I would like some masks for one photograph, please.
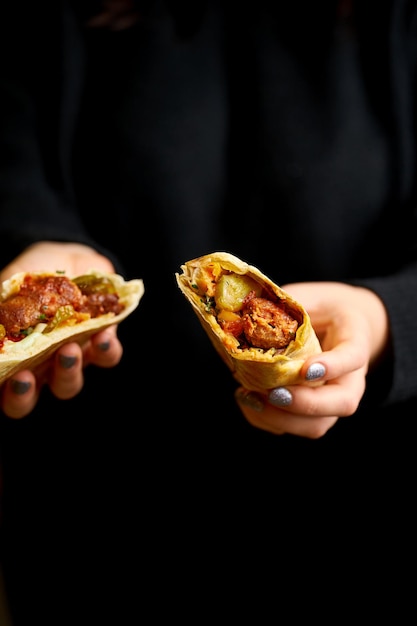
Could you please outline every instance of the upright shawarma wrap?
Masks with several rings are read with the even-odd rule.
[[[32,368],[45,360],[60,346],[65,343],[75,341],[81,344],[90,336],[111,325],[120,323],[136,309],[144,292],[144,285],[141,279],[126,280],[118,274],[104,273],[93,269],[80,276],[70,278],[65,276],[63,272],[24,272],[16,274],[1,284],[0,289],[0,384],[16,372],[28,368]]]
[[[279,386],[294,384],[322,384],[318,383],[307,383],[300,375],[300,369],[307,358],[322,351],[318,338],[312,326],[309,315],[302,305],[255,267],[226,252],[214,252],[189,261],[181,266],[182,273],[175,273],[177,284],[193,308],[212,343],[239,383],[248,390],[263,392]]]

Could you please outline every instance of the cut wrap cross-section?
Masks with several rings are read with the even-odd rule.
[[[69,278],[62,272],[24,272],[16,274],[2,283],[0,294],[0,384],[16,372],[28,368],[32,368],[49,357],[60,345],[71,341],[81,343],[93,334],[111,325],[120,323],[136,309],[144,292],[144,285],[141,279],[126,281],[119,274],[105,273],[93,269],[80,276]]]
[[[227,252],[214,252],[186,262],[181,267],[182,272],[175,275],[179,287],[189,302],[214,346],[239,383],[248,390],[264,392],[278,386],[293,384],[303,384],[318,385],[322,382],[307,382],[300,375],[300,369],[307,358],[322,351],[320,343],[311,323],[310,317],[304,307],[258,269]]]

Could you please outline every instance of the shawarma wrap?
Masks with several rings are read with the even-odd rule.
[[[320,343],[311,323],[310,317],[304,307],[259,270],[227,252],[214,252],[189,261],[181,266],[182,273],[175,274],[179,287],[193,308],[212,343],[239,383],[249,390],[263,392],[279,386],[302,383],[312,385],[321,383],[307,383],[300,375],[300,370],[306,358],[322,351]]]
[[[93,269],[80,276],[69,278],[62,272],[23,272],[14,275],[0,285],[0,384],[16,372],[22,369],[31,368],[43,361],[64,343],[75,341],[81,344],[86,338],[108,326],[119,323],[136,309],[144,292],[144,285],[141,279],[126,281],[118,274],[104,273]]]

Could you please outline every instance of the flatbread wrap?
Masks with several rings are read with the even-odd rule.
[[[0,289],[0,384],[16,372],[23,369],[32,368],[47,358],[60,346],[65,343],[75,341],[81,344],[91,335],[111,325],[119,323],[136,309],[144,292],[143,282],[140,278],[127,281],[119,274],[105,273],[93,269],[80,276],[69,278],[62,272],[24,272],[16,274],[1,284]]]
[[[181,268],[182,272],[175,274],[178,285],[193,309],[214,346],[231,371],[238,382],[248,390],[263,392],[279,386],[294,384],[322,384],[315,382],[307,383],[300,375],[300,370],[306,358],[322,351],[320,343],[311,323],[310,317],[304,307],[258,269],[227,252],[214,252],[186,262]]]

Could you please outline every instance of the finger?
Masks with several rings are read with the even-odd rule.
[[[257,428],[261,429],[276,435],[289,434],[315,439],[324,436],[327,432],[338,420],[338,416],[316,416],[296,415],[285,410],[276,408],[270,405],[258,394],[239,388],[236,392],[235,396],[237,401],[244,416],[250,424]]]
[[[315,417],[290,414],[286,411],[277,409],[267,405],[261,413],[247,407],[242,407],[242,411],[249,423],[258,428],[277,435],[288,434],[313,439],[317,439],[323,437],[338,420],[337,416]]]
[[[241,389],[237,389],[236,398],[245,417],[252,425],[276,434],[282,434],[286,433],[313,438],[322,437],[338,418],[352,415],[357,409],[365,390],[366,382],[364,370],[348,374],[319,387],[312,387],[305,385],[282,387],[271,390],[267,397]]]
[[[48,381],[52,393],[59,399],[68,399],[73,397],[81,391],[84,382],[82,349],[76,342],[65,345],[56,352],[49,371],[49,377]]]
[[[300,385],[276,388],[270,391],[267,397],[268,403],[295,415],[303,415],[313,417],[333,416],[344,417],[352,415],[358,408],[366,387],[365,369],[362,369],[330,381],[319,387],[312,387],[305,385]]]
[[[300,371],[300,375],[309,383],[320,381],[321,382],[333,380],[352,372],[359,371],[367,371],[369,364],[369,352],[365,343],[350,339],[343,341],[330,350],[306,359]]]
[[[1,399],[1,406],[4,413],[9,417],[17,419],[23,418],[31,412],[37,403],[39,392],[34,374],[27,369],[16,374],[4,384]]]
[[[94,335],[88,344],[83,348],[84,365],[93,364],[99,367],[108,368],[115,366],[120,362],[123,354],[123,347],[117,336],[117,326],[112,326]]]

